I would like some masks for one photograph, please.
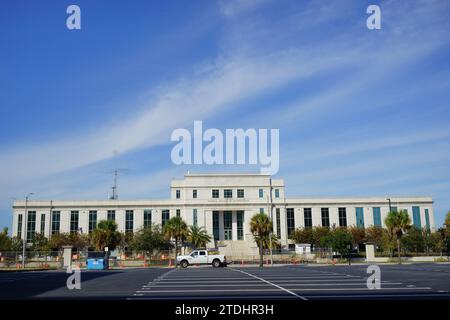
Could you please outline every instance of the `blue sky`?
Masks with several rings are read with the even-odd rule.
[[[35,199],[106,199],[110,191],[112,168],[128,168],[119,178],[120,199],[168,198],[170,178],[180,178],[185,171],[260,171],[256,166],[175,166],[171,161],[171,132],[177,128],[192,128],[194,120],[202,120],[205,128],[280,128],[280,169],[277,176],[285,179],[288,196],[350,196],[431,195],[435,201],[436,225],[442,225],[445,213],[450,209],[450,37],[450,5],[449,1],[427,0],[364,1],[360,0],[325,1],[274,0],[194,1],[8,1],[1,3],[0,18],[0,225],[11,227],[12,198],[22,199],[30,191]],[[66,9],[72,3],[81,7],[82,30],[70,31],[66,28]],[[368,4],[379,4],[382,14],[382,30],[371,31],[366,28]]]

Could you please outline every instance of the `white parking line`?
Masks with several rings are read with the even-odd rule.
[[[304,283],[300,284],[296,283],[286,284],[284,286],[324,286],[341,286],[364,285],[366,289],[366,283],[359,282],[357,283]],[[171,285],[161,284],[156,284],[154,285],[147,285],[142,288],[167,288],[200,287],[216,287],[218,284],[201,284],[175,285],[169,284]],[[264,284],[260,284],[260,281],[256,281],[255,284],[247,284],[244,286],[253,287],[266,287],[272,285],[268,283]],[[221,284],[220,287],[243,287],[242,283],[237,283],[235,284]],[[399,285],[403,284],[399,282],[397,283],[387,283],[390,285]]]
[[[233,269],[231,270],[235,271],[240,272],[247,275],[260,280],[264,282],[272,285],[278,288],[279,289],[284,291],[299,298],[303,300],[307,300],[306,298],[295,293],[291,291],[273,283],[262,278],[258,277],[254,275],[241,270]],[[268,290],[270,290],[269,288]]]

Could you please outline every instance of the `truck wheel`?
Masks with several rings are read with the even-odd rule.
[[[184,260],[180,263],[180,264],[182,268],[187,268],[189,264],[188,261]]]
[[[213,259],[212,265],[215,269],[216,268],[220,267],[221,263],[220,260],[216,259],[214,261]]]

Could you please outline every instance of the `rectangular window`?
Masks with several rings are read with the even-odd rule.
[[[347,220],[346,209],[345,207],[343,208],[338,208],[339,222],[339,226],[342,227],[347,227]]]
[[[27,230],[27,241],[25,242],[29,243],[33,241],[35,235],[36,219],[36,212],[34,211],[28,211]]]
[[[179,217],[181,216],[181,212],[180,209],[176,209],[176,216]]]
[[[196,226],[197,226],[198,222],[197,211],[197,209],[193,209],[193,225]]]
[[[60,233],[60,211],[53,211],[52,214],[51,235]]]
[[[22,227],[23,229],[22,221],[23,217],[22,214],[19,214],[18,217],[18,222],[17,235],[19,239],[21,238],[22,234]]]
[[[193,191],[193,198],[196,199],[197,197],[197,191],[195,188]]]
[[[180,199],[180,190],[176,190],[176,199]]]
[[[310,208],[304,208],[304,227],[307,228],[312,228],[312,209]]]
[[[125,219],[125,232],[127,233],[131,233],[133,232],[134,222],[134,214],[133,210],[126,210]]]
[[[223,214],[224,232],[224,240],[232,240],[232,212],[230,211],[224,211]]]
[[[259,198],[263,198],[264,194],[263,196],[263,189],[259,189]]]
[[[219,240],[219,211],[213,211],[213,234],[214,240]]]
[[[357,207],[356,210],[356,219],[357,227],[360,228],[364,228],[364,208],[360,207]]]
[[[219,198],[219,190],[217,189],[213,189],[212,192],[212,198]]]
[[[375,227],[382,227],[381,215],[381,211],[380,207],[373,207],[373,222]]]
[[[79,231],[79,212],[77,211],[71,211],[70,227],[70,231],[71,233],[75,233]]]
[[[225,189],[224,192],[224,198],[232,198],[232,190],[230,189]]]
[[[416,228],[421,229],[421,222],[420,211],[420,207],[418,206],[414,206],[412,207],[413,215],[413,223]]]
[[[237,198],[244,198],[244,189],[237,189]]]
[[[325,227],[330,227],[329,210],[329,208],[321,208],[321,214],[322,226]]]
[[[107,213],[107,220],[111,221],[115,221],[115,210],[108,210]]]
[[[279,198],[279,189],[275,189],[275,198]]]
[[[263,214],[264,212],[264,208],[260,208],[259,212],[261,213],[259,214]]]
[[[430,231],[430,226],[429,211],[428,209],[425,209],[425,213],[426,227],[427,231]]]
[[[244,211],[238,211],[236,212],[237,224],[237,240],[242,240],[244,239],[243,226]]]
[[[89,211],[89,233],[93,233],[91,232],[96,229],[97,225],[97,211]]]
[[[391,211],[395,212],[399,211],[398,210],[397,206],[392,206],[391,209]]]
[[[161,225],[163,228],[166,223],[170,218],[170,211],[166,209],[164,210],[162,210],[162,221]]]
[[[294,208],[287,208],[287,231],[288,237],[291,237],[294,232],[295,228],[295,223]]]
[[[276,208],[276,222],[277,234],[277,238],[280,239],[281,237],[281,221],[280,212],[280,208]]]
[[[43,235],[45,234],[45,219],[46,215],[45,214],[41,214],[40,229],[40,234]]]
[[[144,228],[146,228],[151,227],[152,223],[152,210],[150,209],[145,209],[144,212],[144,219],[143,224]]]

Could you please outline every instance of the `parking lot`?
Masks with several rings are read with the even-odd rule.
[[[322,266],[318,267],[304,266],[286,266],[266,268],[261,269],[256,267],[215,269],[209,268],[200,268],[180,269],[169,272],[158,278],[143,284],[141,288],[134,293],[132,299],[228,299],[232,298],[243,299],[298,299],[302,300],[333,299],[450,299],[450,265],[426,265],[416,266],[412,265],[396,266],[381,266],[381,289],[371,289],[367,288],[367,266]]]
[[[69,290],[66,286],[66,281],[69,275],[62,271],[24,272],[8,272],[0,273],[0,299],[103,299],[136,300],[243,299],[271,300],[276,299],[304,300],[344,299],[450,299],[450,264],[406,264],[404,265],[381,265],[381,288],[370,290],[367,286],[367,265],[337,266],[311,266],[297,265],[266,267],[262,269],[257,267],[231,266],[226,268],[192,267],[185,269],[151,268],[81,272],[81,290]]]

